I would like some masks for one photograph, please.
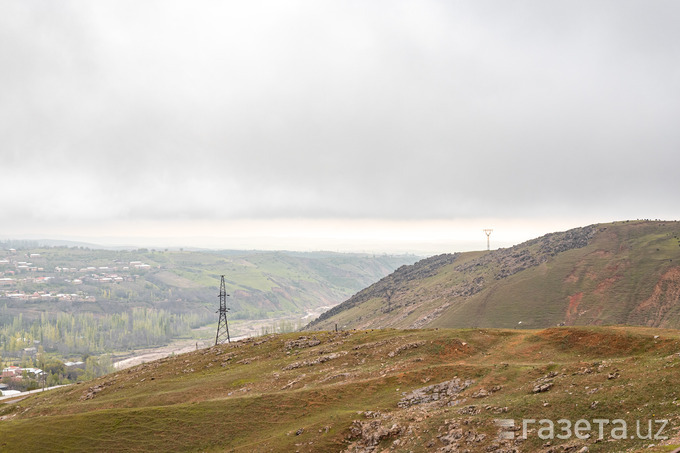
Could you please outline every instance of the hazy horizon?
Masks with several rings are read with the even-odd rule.
[[[403,222],[333,220],[306,222],[288,220],[255,222],[249,221],[231,222],[227,225],[208,222],[192,234],[186,228],[196,228],[197,224],[174,225],[169,231],[179,233],[176,237],[168,234],[152,236],[141,233],[157,230],[160,226],[146,223],[123,231],[114,226],[99,236],[86,234],[84,230],[74,234],[66,231],[50,235],[42,234],[38,231],[32,234],[20,234],[0,237],[0,240],[47,240],[77,242],[105,247],[142,248],[262,250],[321,251],[356,253],[407,253],[425,256],[438,254],[482,250],[486,249],[486,234],[477,225],[493,228],[490,239],[491,249],[506,248],[546,234],[599,222],[583,223],[564,221],[528,223],[524,220],[515,220],[477,219],[467,223],[439,221]],[[273,226],[277,227],[276,234],[272,234]]]

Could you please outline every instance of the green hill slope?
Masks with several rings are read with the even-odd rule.
[[[565,327],[542,330],[440,329],[354,331],[275,335],[215,347],[156,361],[87,382],[36,395],[8,404],[0,404],[0,451],[110,451],[299,452],[368,451],[572,452],[669,451],[678,444],[680,367],[680,334],[676,331],[646,328]],[[535,423],[522,439],[522,419],[590,421],[589,437],[547,440],[540,437]],[[630,431],[624,438],[605,425],[601,441],[593,419],[624,419]],[[647,421],[654,422],[652,437],[661,429],[660,438],[640,439],[634,428],[637,420],[642,420],[641,435],[648,435]],[[498,419],[512,420],[519,431],[510,431],[497,423]],[[656,420],[668,420],[663,428]],[[499,437],[511,433],[514,439]]]
[[[4,279],[0,288],[0,304],[5,309],[0,315],[0,324],[23,312],[25,319],[41,312],[89,313],[117,313],[134,307],[161,308],[177,313],[193,311],[204,306],[214,308],[221,275],[226,275],[232,313],[245,318],[297,313],[303,313],[310,308],[335,304],[402,265],[416,261],[414,256],[347,254],[323,252],[298,253],[294,252],[218,251],[95,250],[83,248],[27,246],[14,252],[0,251],[0,274]]]
[[[623,324],[680,328],[680,222],[629,221],[590,226],[547,235],[507,249],[437,256],[403,267],[324,314],[308,327],[315,329],[332,329],[336,324],[345,328],[366,328],[389,327],[409,328],[432,327],[464,327],[539,328],[563,324],[571,325]]]

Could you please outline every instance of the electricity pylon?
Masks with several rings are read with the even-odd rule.
[[[493,229],[485,229],[483,230],[487,237],[487,251],[491,250],[490,249],[490,236],[493,231]]]
[[[225,286],[224,275],[222,275],[221,278],[219,298],[220,303],[219,314],[219,318],[216,336],[216,340],[215,345],[222,344],[226,342],[230,343],[230,339],[228,326],[227,319],[227,313],[230,309],[226,307],[226,300],[227,296],[229,296],[226,292]]]

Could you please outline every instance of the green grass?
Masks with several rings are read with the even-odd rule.
[[[399,438],[399,451],[432,451],[424,445],[443,446],[440,438],[452,420],[488,437],[481,442],[460,447],[480,452],[490,447],[497,437],[496,418],[607,419],[669,418],[672,422],[665,432],[673,437],[667,444],[678,445],[680,390],[680,331],[629,327],[566,327],[542,330],[472,329],[382,330],[305,333],[322,341],[318,346],[288,349],[285,342],[299,338],[300,334],[273,335],[162,359],[89,382],[33,396],[16,403],[0,406],[0,450],[81,451],[278,451],[339,451],[363,441],[349,434],[353,420],[368,421],[361,413],[367,410],[382,412],[377,420],[388,428],[394,424],[403,427],[402,433],[382,440],[380,446],[388,449]],[[460,395],[461,402],[454,407],[428,403],[405,409],[396,407],[404,392],[449,380],[455,376],[476,381]],[[595,443],[592,439],[581,442],[594,452],[614,452],[646,448],[650,441],[634,440]],[[551,391],[537,394],[530,392],[537,380],[551,372],[557,373]],[[535,435],[519,446],[520,451],[539,451],[544,442]],[[339,355],[331,360],[286,370],[290,364],[308,362],[332,354]],[[460,415],[459,409],[472,404],[481,410],[477,415]],[[471,398],[474,391],[502,387],[485,398]],[[92,399],[82,399],[96,384],[104,387]],[[491,409],[508,406],[508,412],[498,414]],[[607,378],[613,372],[620,373],[617,379]],[[669,451],[662,445],[656,451]]]

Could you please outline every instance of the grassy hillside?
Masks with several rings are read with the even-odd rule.
[[[541,330],[443,329],[352,331],[275,335],[224,345],[148,363],[95,380],[40,394],[9,404],[0,404],[0,451],[272,451],[277,452],[348,451],[497,451],[538,452],[576,451],[607,452],[636,451],[670,451],[680,443],[678,407],[680,403],[680,333],[673,330],[607,327],[564,327]],[[601,441],[596,424],[587,433],[590,437],[546,440],[539,437],[538,425],[531,425],[524,440],[521,428],[523,418],[557,420],[623,419],[629,428],[625,439],[605,425]],[[638,439],[635,422],[641,420],[640,435],[647,436],[647,420],[669,420],[660,435],[669,439]],[[514,432],[498,424],[497,419],[512,420],[521,430]],[[513,433],[514,439],[499,438]],[[654,435],[662,425],[654,424]]]
[[[676,328],[680,327],[680,222],[629,221],[590,226],[544,236],[507,249],[436,256],[400,269],[326,313],[308,327],[318,329],[331,329],[336,324],[351,328],[401,327],[463,327],[538,328],[559,325],[595,325],[624,324]]]
[[[232,311],[237,317],[264,317],[283,314],[303,313],[310,308],[335,304],[401,266],[416,261],[413,256],[368,255],[358,254],[224,251],[220,252],[135,250],[96,250],[79,247],[42,247],[32,246],[13,251],[0,251],[0,275],[4,280],[0,288],[0,306],[7,307],[2,316],[9,318],[23,312],[24,318],[34,316],[43,311],[73,313],[117,313],[135,307],[160,308],[179,313],[191,311],[204,306],[214,308],[221,274],[226,276]]]

